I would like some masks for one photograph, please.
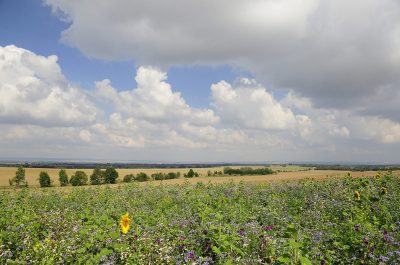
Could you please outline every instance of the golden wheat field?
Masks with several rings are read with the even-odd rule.
[[[305,178],[324,179],[331,177],[339,177],[347,175],[347,171],[333,170],[315,170],[297,166],[282,167],[278,166],[272,166],[272,170],[278,170],[282,171],[272,175],[238,176],[207,176],[207,171],[216,172],[223,171],[223,167],[201,168],[194,168],[195,171],[199,173],[200,177],[188,179],[182,177],[178,179],[174,179],[158,181],[149,181],[140,184],[145,186],[147,183],[160,184],[180,184],[185,182],[194,183],[200,182],[207,183],[212,183],[231,182],[229,181],[238,182],[242,181],[249,182],[255,182],[259,183],[275,181],[294,180]],[[60,169],[54,168],[25,168],[26,172],[26,179],[29,186],[39,186],[38,178],[41,171],[47,171],[52,180],[52,186],[59,186],[58,173]],[[182,175],[188,172],[188,168],[150,168],[142,169],[139,168],[135,169],[117,169],[119,176],[118,182],[121,182],[123,177],[128,174],[136,174],[140,172],[143,172],[149,175],[159,172],[167,173],[170,172],[180,172]],[[16,167],[0,167],[0,187],[4,188],[9,186],[9,179],[15,176]],[[365,171],[363,172],[351,172],[352,176],[356,177],[371,176],[377,173],[374,171]],[[67,169],[65,169],[69,177],[78,169]],[[94,169],[79,169],[85,172],[90,176],[93,170]],[[394,174],[400,177],[400,171],[395,171]]]

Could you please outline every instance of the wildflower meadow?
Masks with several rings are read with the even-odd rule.
[[[318,181],[310,179],[262,184],[245,183],[160,185],[130,183],[116,186],[101,186],[58,188],[24,188],[0,191],[0,264],[246,264],[400,264],[400,179],[390,173],[383,173],[378,176],[355,178],[349,176]]]

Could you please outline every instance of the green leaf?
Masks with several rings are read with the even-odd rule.
[[[120,233],[113,231],[112,230],[109,234],[112,239],[115,240],[119,238],[120,237]]]
[[[312,262],[307,258],[302,256],[300,257],[301,265],[312,265]]]
[[[212,248],[213,252],[217,254],[221,254],[222,253],[219,249],[218,247],[214,246]]]
[[[301,248],[299,247],[303,247],[303,244],[299,242],[297,242],[294,240],[290,240],[289,243],[290,246],[296,249]]]
[[[282,256],[281,256],[277,258],[278,261],[286,263],[290,262],[292,260],[286,255]]]

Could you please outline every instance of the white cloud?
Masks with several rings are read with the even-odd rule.
[[[111,84],[109,80],[104,80],[96,83],[97,93],[102,99],[110,101],[114,104],[117,111],[128,114],[133,117],[139,118],[156,122],[161,122],[174,123],[183,120],[188,121],[193,124],[200,125],[209,125],[217,123],[218,119],[212,110],[208,109],[199,109],[191,108],[184,100],[179,92],[173,92],[170,85],[165,82],[167,75],[158,69],[150,67],[140,67],[137,71],[136,80],[138,87],[131,90],[118,92]]]
[[[399,91],[400,79],[399,33],[400,29],[400,2],[396,0],[307,0],[303,1],[291,0],[243,0],[233,1],[225,0],[213,1],[209,0],[199,1],[121,1],[91,0],[79,1],[57,0],[44,0],[58,14],[70,21],[70,25],[62,34],[62,41],[79,49],[88,56],[110,60],[131,59],[138,63],[163,66],[203,64],[233,64],[253,73],[259,82],[269,87],[292,90],[302,96],[309,98],[317,107],[356,110],[365,113],[398,120],[399,106],[395,100],[386,108],[364,104],[373,101],[383,102],[386,98],[385,94]],[[382,94],[378,92],[383,87],[391,87]],[[96,5],[96,15],[93,15],[93,5]]]
[[[111,81],[106,79],[96,83],[96,90],[90,93],[83,89],[71,86],[62,73],[55,56],[44,57],[14,46],[0,48],[0,147],[3,155],[22,157],[26,156],[84,158],[142,159],[166,161],[229,161],[304,160],[354,160],[354,156],[371,161],[394,161],[392,157],[400,143],[400,123],[381,116],[360,114],[361,110],[342,110],[316,107],[312,100],[291,91],[280,100],[255,80],[243,78],[233,85],[223,81],[211,85],[210,107],[202,109],[190,107],[179,92],[175,91],[167,81],[167,74],[155,67],[139,67],[136,76],[137,88],[123,91],[111,86]],[[100,99],[111,102],[105,108]],[[96,115],[101,112],[106,115]]]
[[[271,94],[266,91],[261,85],[257,84],[255,80],[251,80],[246,78],[241,78],[234,87],[224,81],[220,82],[211,86],[213,105],[224,122],[224,121],[240,128],[244,127],[254,129],[291,129],[295,127],[296,123],[296,118],[290,109],[283,108],[281,104],[275,100]]]
[[[37,55],[27,50],[20,48],[12,46],[0,47],[0,121],[10,123],[22,123],[41,124],[51,126],[65,126],[83,124],[94,122],[97,114],[97,110],[93,103],[89,100],[83,91],[78,88],[70,86],[65,79],[57,62],[57,56],[53,55],[48,57]]]

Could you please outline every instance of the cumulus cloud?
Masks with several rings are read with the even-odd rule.
[[[218,118],[211,109],[199,109],[191,108],[184,100],[179,92],[173,92],[170,85],[165,81],[167,77],[166,73],[158,69],[150,67],[141,67],[137,70],[136,79],[138,87],[134,89],[120,92],[111,86],[110,80],[104,80],[96,83],[97,95],[101,98],[112,102],[115,106],[117,111],[126,113],[134,117],[153,121],[174,123],[176,121],[187,120],[194,124],[201,125],[210,125],[218,122]]]
[[[12,46],[0,47],[0,121],[7,123],[21,123],[40,124],[50,126],[65,126],[91,123],[95,121],[97,113],[97,109],[82,90],[78,88],[70,86],[65,79],[57,62],[58,58],[54,55],[47,57],[37,55],[27,50],[11,45]]]
[[[202,109],[189,106],[180,93],[174,90],[167,80],[167,73],[151,66],[139,67],[136,74],[137,87],[129,90],[122,90],[113,87],[108,79],[95,83],[96,89],[90,91],[70,85],[63,75],[55,56],[44,57],[14,46],[0,47],[0,146],[3,154],[18,156],[29,156],[87,158],[142,159],[168,161],[235,161],[300,160],[330,160],[347,159],[354,161],[354,157],[368,161],[394,161],[392,157],[400,143],[400,122],[374,114],[364,114],[361,109],[339,109],[318,107],[312,100],[292,90],[280,99],[254,79],[240,78],[232,85],[223,80],[210,86],[210,106]],[[106,107],[102,101],[110,102]]]
[[[265,88],[258,84],[255,80],[251,80],[246,78],[241,78],[233,87],[225,81],[220,82],[211,86],[213,105],[223,120],[240,128],[244,127],[254,129],[293,129],[295,126],[296,118],[290,109],[283,108],[281,104],[275,100],[273,96],[267,92]]]
[[[400,109],[398,102],[398,94],[400,83],[400,2],[396,0],[356,0],[352,1],[340,0],[309,0],[303,1],[291,0],[215,1],[207,0],[199,2],[174,0],[166,2],[152,1],[92,1],[44,0],[59,15],[70,22],[69,26],[62,34],[62,41],[79,49],[88,56],[110,60],[131,59],[140,64],[160,65],[225,64],[233,64],[253,73],[259,82],[276,89],[293,90],[298,94],[311,100],[316,107],[356,110],[361,114],[375,115],[397,120]],[[386,99],[388,94],[396,94],[396,100],[391,100],[387,107],[364,104],[372,101],[381,102]],[[96,15],[92,14],[96,4]]]

